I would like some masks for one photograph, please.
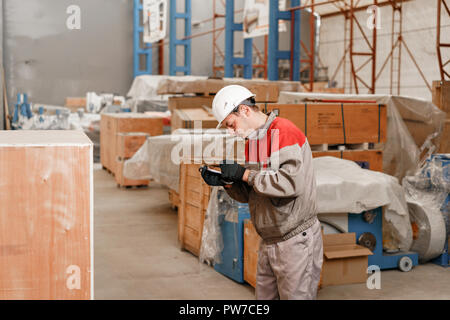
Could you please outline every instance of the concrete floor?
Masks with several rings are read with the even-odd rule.
[[[246,299],[254,299],[254,289],[248,284],[239,284],[227,278],[208,266],[199,264],[198,259],[188,252],[180,250],[177,239],[177,213],[169,207],[167,188],[154,184],[145,189],[118,189],[112,176],[97,167],[94,173],[94,221],[95,299],[221,299],[225,300]],[[337,286],[322,288],[317,295],[319,299],[450,299],[450,268],[445,269],[432,264],[424,264],[416,267],[406,274],[397,270],[381,272],[381,290],[368,290],[365,284]]]

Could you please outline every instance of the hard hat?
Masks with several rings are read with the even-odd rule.
[[[223,88],[216,94],[212,103],[212,108],[213,114],[216,119],[219,123],[217,127],[218,129],[226,117],[237,107],[243,102],[248,99],[256,96],[246,88],[242,86],[238,85],[230,85]]]

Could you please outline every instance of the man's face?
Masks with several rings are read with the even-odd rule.
[[[226,117],[224,121],[223,120],[223,125],[227,128],[230,134],[236,135],[245,138],[253,131],[250,126],[249,117],[251,111],[245,106],[240,108],[238,113],[232,113]]]

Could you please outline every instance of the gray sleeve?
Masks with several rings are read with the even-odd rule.
[[[270,197],[285,198],[298,196],[302,193],[304,182],[302,176],[304,173],[302,170],[303,159],[301,149],[298,144],[296,144],[291,146],[285,147],[275,154],[271,156],[271,161],[273,161],[272,156],[277,157],[278,163],[279,163],[278,170],[271,170],[257,171],[251,170],[248,179],[248,183],[258,194]]]
[[[242,203],[248,203],[249,199],[249,193],[251,189],[246,182],[236,182],[234,183],[233,183],[231,188],[227,189],[228,188],[224,188],[229,196],[235,200]]]

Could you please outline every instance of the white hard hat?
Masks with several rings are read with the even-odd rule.
[[[226,117],[237,107],[243,102],[248,99],[256,96],[246,88],[242,86],[238,85],[230,85],[223,88],[216,94],[212,103],[212,108],[213,114],[216,119],[219,123],[217,127],[218,129]]]

